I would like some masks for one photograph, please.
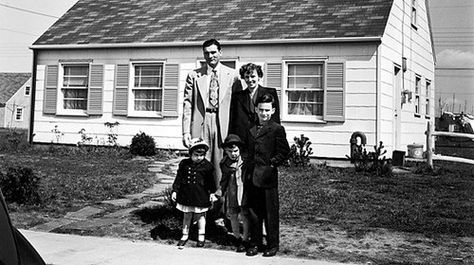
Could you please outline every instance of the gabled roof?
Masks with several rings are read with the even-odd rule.
[[[29,73],[0,73],[0,106],[4,106],[5,103],[20,89],[31,76],[31,74]]]
[[[382,36],[388,19],[393,0],[249,0],[80,0],[35,42],[33,46],[42,45],[120,44],[135,43],[147,43],[200,42],[206,39],[215,38],[221,41],[250,40],[284,40],[326,38],[357,38]]]

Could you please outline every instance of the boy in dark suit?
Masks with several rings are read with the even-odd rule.
[[[251,238],[251,243],[245,255],[252,256],[258,254],[259,247],[263,246],[262,224],[265,223],[267,248],[262,255],[268,257],[276,255],[279,248],[279,210],[278,187],[278,172],[277,167],[281,165],[288,157],[290,150],[286,137],[286,133],[284,127],[270,119],[275,112],[275,101],[272,95],[265,94],[256,100],[256,112],[258,116],[258,123],[249,130],[247,139],[248,147],[248,158],[246,162],[247,181],[244,190],[247,189],[247,198],[246,205],[250,208],[252,215],[250,216]]]

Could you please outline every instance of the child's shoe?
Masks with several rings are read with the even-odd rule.
[[[204,247],[204,241],[198,241],[196,245],[196,247],[200,248]]]
[[[187,241],[188,240],[179,240],[177,245],[179,249],[183,249]]]

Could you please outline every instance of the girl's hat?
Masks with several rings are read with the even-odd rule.
[[[233,134],[229,134],[225,139],[223,144],[222,145],[223,148],[229,147],[233,145],[235,145],[239,146],[239,147],[243,145],[243,143],[238,135]]]
[[[208,145],[203,139],[199,138],[194,138],[190,140],[192,141],[191,142],[189,148],[189,152],[190,154],[195,150],[199,148],[205,149],[205,151],[207,151],[209,150],[209,146]]]

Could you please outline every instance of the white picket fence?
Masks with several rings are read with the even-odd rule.
[[[457,137],[474,139],[474,134],[458,133],[438,131],[433,131],[433,124],[430,122],[428,122],[427,127],[427,131],[425,132],[426,136],[426,140],[427,152],[426,151],[427,164],[433,169],[433,157],[437,160],[441,160],[474,164],[474,160],[470,159],[463,158],[450,156],[446,156],[436,155],[433,153],[434,149],[433,146],[434,140],[434,136],[442,136]]]

